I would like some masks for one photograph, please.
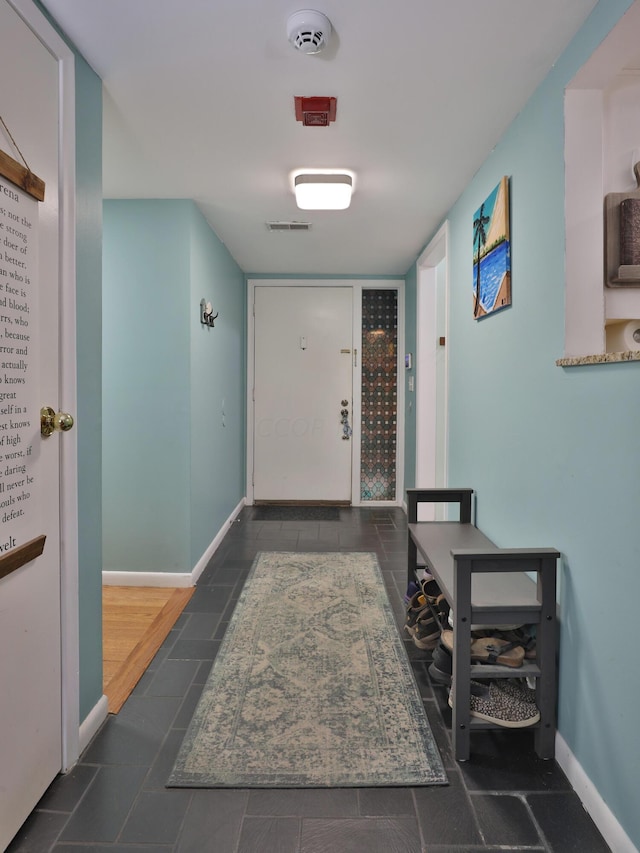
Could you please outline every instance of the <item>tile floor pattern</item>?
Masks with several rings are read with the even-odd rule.
[[[464,853],[496,851],[545,851],[549,853],[604,853],[610,851],[556,763],[537,759],[532,750],[532,732],[476,732],[472,737],[472,761],[458,765],[452,758],[446,688],[431,685],[428,675],[429,653],[419,651],[408,639],[405,644],[450,781],[448,787],[298,790],[167,790],[164,786],[186,728],[255,555],[262,550],[365,550],[377,553],[400,628],[404,620],[403,597],[406,577],[406,517],[399,508],[342,509],[340,522],[266,522],[253,520],[253,507],[245,507],[202,576],[193,597],[119,715],[110,716],[70,774],[56,778],[10,847],[8,853],[255,853]]]

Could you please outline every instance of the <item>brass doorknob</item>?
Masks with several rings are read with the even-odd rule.
[[[74,420],[70,414],[62,412],[57,412],[51,407],[46,406],[41,408],[40,416],[41,420],[41,435],[45,437],[49,437],[56,431],[66,432],[73,428]]]

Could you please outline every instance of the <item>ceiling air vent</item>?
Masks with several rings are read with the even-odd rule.
[[[311,227],[311,223],[298,221],[272,221],[266,223],[268,230],[273,232],[280,231],[309,231]]]

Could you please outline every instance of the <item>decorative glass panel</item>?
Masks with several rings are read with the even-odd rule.
[[[361,501],[378,501],[395,500],[396,494],[397,395],[397,290],[363,290],[362,299],[362,399],[361,444]]]

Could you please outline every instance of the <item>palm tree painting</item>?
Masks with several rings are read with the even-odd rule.
[[[479,319],[511,304],[510,240],[509,235],[509,178],[504,176],[473,216],[473,317]]]

